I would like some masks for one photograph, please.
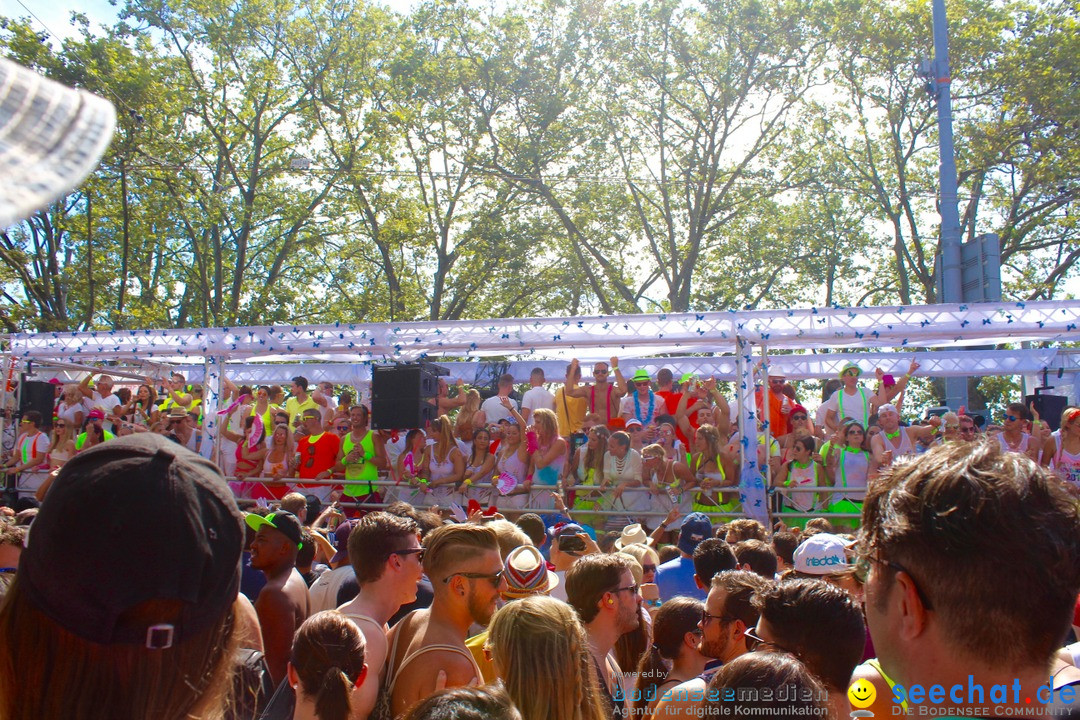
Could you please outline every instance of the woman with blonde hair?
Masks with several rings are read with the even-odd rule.
[[[465,392],[465,401],[455,418],[454,434],[464,442],[471,443],[476,430],[483,426],[487,415],[480,410],[481,397],[477,389],[471,388]]]
[[[446,507],[452,502],[460,501],[460,496],[457,492],[456,485],[464,480],[465,459],[453,437],[453,424],[447,415],[441,415],[432,425],[432,432],[436,440],[435,445],[425,457],[425,465],[424,472],[431,490],[430,502]]]
[[[737,486],[739,480],[735,476],[734,467],[725,454],[723,438],[718,428],[708,424],[703,424],[696,431],[692,447],[694,451],[690,458],[689,467],[699,480],[701,489],[691,507],[696,512],[714,513],[734,511],[738,505],[738,492],[718,493],[717,488],[729,488]]]
[[[56,414],[57,418],[68,421],[73,427],[81,429],[86,417],[87,409],[79,385],[72,383],[64,385],[60,403],[57,408]]]
[[[525,421],[508,397],[502,397],[500,401],[511,415],[510,423],[503,427],[503,437],[497,452],[497,468],[494,474],[495,485],[504,474],[514,478],[513,487],[502,497],[496,498],[499,508],[513,510],[521,510],[529,506],[532,483],[532,457],[529,452],[526,440]]]
[[[490,624],[488,646],[496,672],[524,720],[602,720],[604,714],[585,630],[573,609],[567,604],[546,596],[533,596],[509,603],[496,613]]]
[[[647,545],[639,543],[634,543],[623,546],[619,552],[633,557],[640,565],[642,570],[641,583],[654,583],[657,568],[660,563],[658,554],[653,548]]]
[[[47,460],[49,469],[55,470],[61,467],[76,454],[74,437],[76,436],[75,427],[69,420],[59,418],[54,421]]]
[[[282,479],[291,476],[291,466],[294,456],[294,452],[292,434],[286,424],[277,424],[274,428],[269,440],[269,450],[265,456],[260,476],[271,479],[261,484],[262,489],[266,492],[268,497],[281,498],[291,490],[291,486]]]
[[[534,487],[548,491],[537,494],[530,505],[532,509],[549,510],[553,508],[553,498],[551,494],[557,487],[559,478],[566,460],[567,446],[566,440],[559,436],[556,414],[547,408],[539,408],[532,414],[533,426],[536,438],[536,446],[532,454],[534,469]]]

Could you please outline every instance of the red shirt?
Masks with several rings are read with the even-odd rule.
[[[298,453],[300,457],[299,468],[299,479],[314,479],[318,474],[328,471],[335,465],[340,446],[340,438],[335,434],[328,432],[323,432],[313,445],[307,436],[303,437],[298,444]]]
[[[656,391],[656,395],[663,398],[668,414],[676,418],[676,411],[684,393],[677,393],[670,391]],[[680,426],[676,424],[675,429],[676,435],[685,447],[689,448],[690,444],[689,440],[685,435]],[[695,411],[688,418],[692,427],[696,429],[700,425],[699,416],[699,411]],[[688,406],[693,404],[694,400],[692,398],[688,400]]]

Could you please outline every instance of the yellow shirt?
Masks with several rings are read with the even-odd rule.
[[[555,394],[555,409],[560,436],[566,437],[582,430],[588,402],[586,398],[578,398],[565,396],[564,389],[560,388]]]
[[[296,427],[296,417],[308,409],[313,409],[320,410],[320,418],[321,416],[321,410],[319,405],[317,405],[310,395],[302,404],[294,397],[289,397],[285,404],[285,409],[289,414],[289,419],[290,427]]]

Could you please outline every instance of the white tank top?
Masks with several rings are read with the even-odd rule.
[[[881,434],[885,449],[893,452],[894,461],[904,456],[916,454],[915,449],[912,444],[906,428],[902,426],[898,428],[900,441],[898,445],[894,445],[891,439],[886,436],[883,430]]]
[[[1003,431],[996,436],[1002,450],[1008,452],[1027,453],[1031,437],[1028,433],[1023,433],[1019,444],[1015,447],[1010,446],[1005,439]]]
[[[1056,451],[1053,458],[1054,472],[1064,481],[1076,487],[1080,487],[1080,454],[1071,454],[1063,450],[1062,440],[1060,435],[1055,435]]]
[[[816,464],[813,460],[809,461],[807,467],[799,467],[796,461],[792,460],[789,466],[789,476],[785,484],[790,487],[814,486],[816,482]],[[786,495],[787,503],[801,512],[810,512],[814,506],[814,494],[810,493],[799,492]]]

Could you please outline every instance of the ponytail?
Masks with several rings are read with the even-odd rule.
[[[342,670],[336,666],[328,668],[324,674],[320,685],[314,697],[316,713],[320,720],[348,720],[351,713],[351,695],[353,688],[353,684]]]
[[[642,657],[638,667],[638,687],[641,692],[640,699],[635,705],[635,712],[643,715],[646,708],[658,699],[657,688],[667,682],[673,663],[677,660],[684,642],[686,634],[692,632],[696,629],[701,618],[704,606],[701,601],[685,597],[677,597],[663,604],[653,620],[653,643]]]
[[[655,690],[666,681],[670,672],[669,664],[665,662],[656,644],[652,644],[642,656],[637,667],[638,687],[640,693],[634,704],[632,714],[644,717],[646,708],[656,699]]]
[[[364,673],[365,647],[363,635],[353,622],[337,611],[316,612],[301,625],[294,638],[290,661],[300,682],[299,692],[306,698],[314,700],[316,714],[322,720],[349,720],[352,691]]]

